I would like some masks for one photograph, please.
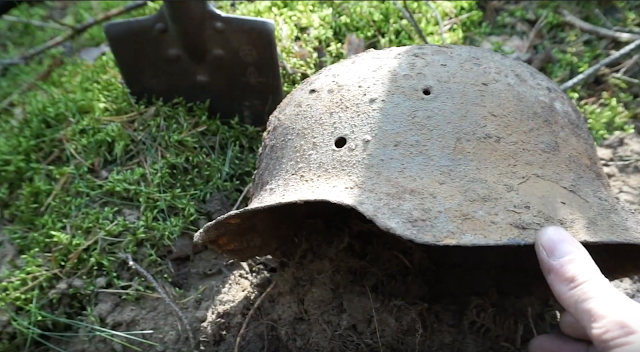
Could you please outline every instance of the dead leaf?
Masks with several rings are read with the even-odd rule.
[[[345,54],[347,58],[365,51],[365,44],[364,39],[358,38],[356,34],[352,33],[347,35],[343,48],[345,50]]]
[[[97,59],[105,53],[109,51],[110,49],[107,43],[104,43],[99,46],[83,48],[78,54],[80,58],[90,63],[94,63]]]

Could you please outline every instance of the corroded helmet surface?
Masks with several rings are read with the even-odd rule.
[[[247,208],[229,213],[208,224],[195,235],[195,242],[210,244],[222,252],[245,258],[264,251],[275,226],[282,226],[283,217],[275,219],[269,213],[288,204],[323,201],[354,208],[387,232],[421,244],[472,246],[524,245],[533,243],[536,231],[546,225],[561,225],[584,243],[640,243],[640,223],[637,216],[611,195],[607,179],[600,167],[594,143],[584,119],[564,92],[551,80],[530,66],[497,53],[476,47],[424,45],[370,50],[325,68],[306,80],[282,102],[270,118],[263,140],[253,184],[253,196]]]

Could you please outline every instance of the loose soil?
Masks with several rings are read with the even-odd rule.
[[[330,207],[317,212],[324,215],[302,223],[294,240],[271,257],[259,258],[243,263],[231,261],[210,250],[189,248],[189,255],[174,255],[168,261],[174,273],[173,281],[164,286],[180,288],[184,292],[173,297],[188,320],[198,344],[192,349],[185,328],[161,298],[144,297],[135,302],[122,301],[113,293],[100,293],[94,313],[105,327],[119,331],[152,330],[145,338],[158,344],[154,346],[135,344],[145,351],[234,351],[238,334],[250,311],[254,310],[240,340],[239,351],[436,351],[445,352],[526,351],[528,341],[537,334],[557,331],[558,308],[541,279],[532,248],[477,252],[448,250],[421,247],[380,232],[357,215]],[[615,195],[640,212],[640,135],[631,134],[612,137],[597,150]],[[92,338],[60,346],[69,351],[131,351],[108,340]],[[640,281],[636,276],[615,281],[616,287],[634,299],[640,298]],[[256,308],[256,303],[270,285],[274,285]],[[461,262],[472,262],[478,265],[462,267]]]

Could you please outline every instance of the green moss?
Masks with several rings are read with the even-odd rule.
[[[97,277],[108,278],[110,288],[129,290],[132,283],[122,282],[117,273],[125,264],[116,256],[122,252],[133,253],[145,267],[163,266],[156,253],[170,244],[182,231],[197,231],[197,221],[206,219],[201,209],[208,197],[217,192],[227,193],[233,201],[250,180],[261,135],[259,131],[238,124],[224,125],[207,117],[203,106],[189,107],[183,103],[173,107],[157,104],[149,108],[133,105],[122,88],[112,58],[106,55],[93,65],[77,61],[66,65],[56,71],[42,91],[31,93],[20,99],[21,113],[3,113],[0,128],[0,205],[3,219],[9,223],[3,230],[21,255],[8,279],[0,283],[0,303],[25,306],[36,298],[43,307],[56,305],[57,297],[44,298],[61,278],[77,278],[84,282],[84,287],[70,290],[77,298],[62,312],[72,317],[85,310],[91,302]],[[146,289],[146,284],[133,280],[138,289]]]

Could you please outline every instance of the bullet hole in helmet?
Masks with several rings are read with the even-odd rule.
[[[314,94],[318,91],[315,89],[310,89],[309,92],[309,94]]]
[[[429,87],[425,87],[427,88],[423,88],[422,93],[427,96],[431,94],[431,91]]]
[[[334,143],[335,147],[339,149],[343,148],[346,144],[347,143],[347,139],[344,137],[337,137]]]

